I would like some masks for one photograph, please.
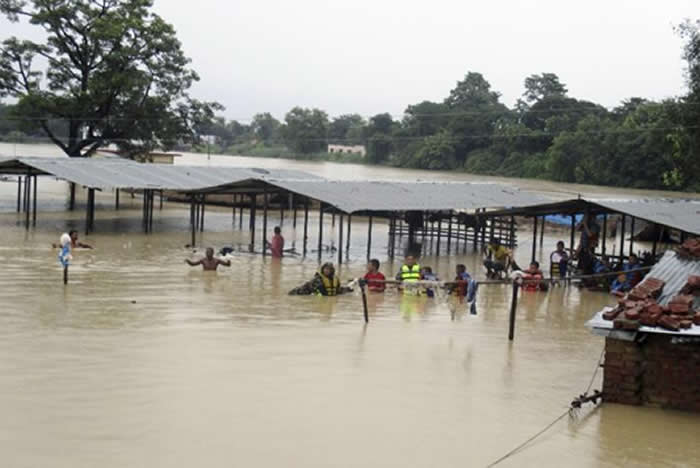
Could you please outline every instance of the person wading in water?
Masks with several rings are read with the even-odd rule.
[[[224,260],[214,257],[214,249],[210,247],[206,249],[206,253],[205,257],[200,259],[201,260],[194,261],[187,259],[184,261],[191,266],[195,266],[202,265],[204,271],[216,271],[219,265],[222,265],[228,267],[232,266],[230,260]]]

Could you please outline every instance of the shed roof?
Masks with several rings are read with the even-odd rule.
[[[268,178],[264,180],[254,179],[211,187],[199,191],[205,193],[234,193],[248,190],[253,191],[262,189],[287,191],[326,203],[346,213],[393,211],[409,211],[470,210],[478,208],[495,208],[521,206],[544,202],[549,200],[536,194],[521,191],[511,186],[489,183],[425,182],[357,181],[304,180],[294,179],[281,180]]]
[[[665,282],[664,288],[661,295],[658,299],[659,304],[666,305],[671,299],[677,295],[686,283],[691,275],[700,275],[700,260],[684,258],[673,251],[667,251],[660,261],[649,271],[648,276],[659,279]],[[694,325],[690,329],[682,330],[675,332],[666,330],[660,327],[656,327],[640,326],[639,332],[700,336],[700,326]],[[602,314],[607,308],[595,314],[593,318],[585,324],[592,329],[605,330],[611,330],[614,322],[602,319]],[[694,307],[700,306],[700,297],[695,297]]]
[[[0,173],[24,175],[30,170],[33,174],[54,176],[60,179],[91,188],[106,190],[113,189],[143,189],[185,191],[253,178],[264,179],[268,178],[283,179],[292,178],[321,179],[317,176],[296,170],[244,168],[223,166],[217,167],[203,166],[163,165],[147,164],[119,158],[45,158],[22,157],[0,159]]]
[[[605,199],[580,198],[563,201],[544,203],[521,206],[506,210],[502,210],[491,214],[531,216],[539,216],[551,214],[577,214],[590,210],[592,214],[609,213],[616,213],[623,214],[661,225],[693,234],[700,235],[700,200],[694,199],[617,199]]]

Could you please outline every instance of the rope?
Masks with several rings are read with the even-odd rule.
[[[557,417],[542,429],[510,451],[498,459],[487,466],[487,468],[491,468],[499,464],[517,453],[545,433],[566,416],[572,414],[573,406],[570,406],[566,411]],[[584,396],[588,393],[592,387],[600,367],[601,362],[604,355],[605,349],[604,347],[597,362],[590,382]]]

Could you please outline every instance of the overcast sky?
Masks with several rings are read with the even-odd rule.
[[[401,115],[408,104],[429,100],[442,100],[468,71],[480,71],[509,106],[523,93],[522,80],[531,73],[556,72],[574,97],[592,100],[611,108],[630,95],[657,99],[679,95],[685,91],[680,41],[672,27],[686,18],[700,19],[700,0],[527,0],[344,0],[155,0],[155,10],[176,28],[185,50],[202,79],[192,92],[198,98],[218,101],[226,106],[225,116],[245,121],[255,113],[268,111],[281,118],[292,106],[319,107],[333,116],[345,113],[358,113],[367,116],[382,112]],[[28,26],[9,26],[13,33],[24,32]],[[1,19],[0,32],[9,25]]]

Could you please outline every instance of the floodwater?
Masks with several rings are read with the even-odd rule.
[[[370,324],[364,327],[360,296],[353,294],[336,298],[288,297],[285,292],[312,276],[317,266],[315,253],[308,258],[290,257],[277,261],[248,254],[234,254],[231,267],[207,274],[183,263],[202,254],[183,247],[189,240],[187,207],[168,203],[154,215],[154,234],[141,234],[140,200],[122,196],[123,210],[113,211],[113,193],[98,194],[97,232],[82,240],[95,246],[94,251],[76,251],[68,288],[64,286],[52,244],[65,229],[83,227],[84,201],[81,197],[76,212],[66,212],[67,184],[40,179],[38,225],[27,233],[15,208],[16,183],[0,183],[0,413],[0,465],[10,467],[168,467],[293,466],[316,467],[447,467],[486,466],[546,426],[565,411],[570,401],[588,388],[604,343],[585,329],[583,323],[611,299],[608,295],[567,288],[521,295],[514,343],[507,342],[509,287],[484,285],[479,292],[476,317],[468,313],[465,306],[443,298],[403,297],[393,292],[369,296]],[[576,419],[564,419],[527,448],[498,465],[551,467],[700,466],[697,444],[700,415],[610,404],[582,410]],[[477,179],[473,176],[322,163],[185,155],[180,163],[223,164],[293,167],[336,178]],[[247,244],[248,234],[233,226],[229,209],[208,209],[202,246]],[[459,243],[459,254],[423,257],[443,279],[451,277],[455,264],[464,263],[481,278],[478,254]],[[340,276],[347,279],[363,274],[367,226],[362,219],[353,221],[352,248]],[[528,184],[560,193],[644,194],[639,192],[510,180],[526,188]],[[388,276],[399,268],[386,258],[386,227],[375,227],[373,249]],[[55,155],[53,148],[0,145],[0,155]],[[288,243],[300,247],[301,230],[294,231],[288,214],[282,229]],[[531,253],[527,233],[523,231],[516,259],[524,263]],[[558,234],[545,236],[545,253],[552,249]],[[324,239],[333,237],[329,216]],[[310,229],[310,246],[315,246],[316,229]],[[600,372],[592,387],[600,388]]]

